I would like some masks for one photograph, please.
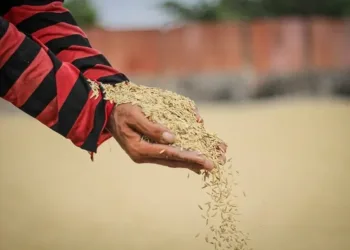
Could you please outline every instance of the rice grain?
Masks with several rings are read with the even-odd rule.
[[[121,105],[127,103],[139,106],[144,114],[149,120],[160,124],[166,127],[175,134],[177,140],[171,145],[186,150],[199,152],[214,163],[214,169],[210,172],[206,171],[202,171],[202,179],[204,184],[202,187],[209,196],[210,201],[198,206],[205,221],[205,225],[208,229],[205,235],[205,241],[214,246],[219,250],[226,249],[243,250],[248,249],[247,240],[248,236],[236,228],[236,221],[237,209],[234,202],[233,187],[235,184],[231,170],[232,167],[230,158],[225,164],[220,158],[224,150],[220,145],[224,142],[217,135],[206,130],[203,123],[198,123],[195,111],[196,107],[194,102],[188,98],[170,91],[139,85],[129,82],[125,82],[114,85],[89,81],[93,94],[91,98],[98,97],[101,88],[103,92],[104,99],[116,105]],[[147,137],[143,136],[142,139],[151,142]],[[165,153],[161,151],[160,154]]]

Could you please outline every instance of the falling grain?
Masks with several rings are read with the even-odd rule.
[[[213,245],[217,250],[227,249],[246,250],[247,240],[245,234],[237,232],[235,222],[238,221],[235,217],[237,210],[231,208],[235,207],[233,200],[236,196],[232,194],[233,185],[236,185],[236,182],[231,181],[232,173],[231,174],[232,162],[230,158],[226,163],[219,159],[225,150],[222,146],[224,143],[217,135],[206,130],[203,123],[198,122],[195,112],[196,107],[194,102],[188,98],[177,94],[170,91],[138,85],[130,82],[125,82],[117,84],[104,84],[88,80],[92,90],[91,98],[98,98],[101,89],[105,100],[115,104],[116,106],[128,103],[139,107],[144,114],[150,121],[158,123],[166,127],[175,134],[176,138],[172,146],[176,147],[182,150],[194,151],[210,160],[214,163],[214,168],[211,172],[205,171],[202,172],[203,187],[211,200],[211,201],[204,204],[208,207],[206,211],[206,216],[201,215],[209,229],[209,234],[205,237],[205,241]],[[141,140],[152,143],[150,139],[141,134]],[[204,212],[203,207],[199,205],[200,210]],[[162,155],[165,151],[163,150],[158,153]],[[198,233],[195,237],[199,237]]]

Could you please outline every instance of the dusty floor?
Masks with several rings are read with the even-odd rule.
[[[101,147],[94,163],[90,162],[88,155],[31,118],[20,115],[0,114],[0,250],[7,250],[183,250],[208,250],[212,248],[193,236],[204,229],[197,204],[203,198],[200,179],[192,174],[187,180],[187,170],[175,170],[153,165],[134,165],[111,139]],[[245,191],[247,197],[240,196],[238,200],[241,213],[241,227],[252,236],[251,245],[254,249],[267,250],[350,250],[350,102],[297,100],[293,101],[283,101],[237,106],[200,105],[200,110],[209,128],[225,138],[229,145],[229,153],[233,158],[234,167],[240,171],[238,193]]]

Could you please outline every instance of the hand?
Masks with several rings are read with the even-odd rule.
[[[115,107],[108,122],[107,128],[123,149],[135,163],[151,163],[176,168],[187,168],[199,174],[201,170],[212,170],[214,166],[212,162],[205,158],[197,152],[182,151],[179,149],[172,146],[166,145],[174,142],[175,138],[173,134],[165,128],[158,124],[149,121],[144,115],[139,107],[129,104],[123,104]],[[156,143],[150,143],[141,139],[143,134]]]

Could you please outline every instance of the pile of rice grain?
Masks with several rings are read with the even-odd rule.
[[[207,228],[204,238],[208,243],[213,245],[217,249],[229,249],[240,250],[247,249],[247,236],[236,228],[236,223],[237,207],[233,200],[234,196],[232,190],[233,183],[231,169],[230,160],[226,163],[220,161],[221,152],[218,147],[223,141],[214,134],[207,131],[202,123],[198,123],[195,112],[195,103],[191,100],[183,96],[170,91],[139,85],[129,82],[125,82],[115,85],[105,84],[89,81],[95,96],[99,94],[98,90],[101,86],[104,93],[105,99],[118,105],[129,103],[134,105],[138,105],[149,120],[161,124],[171,130],[176,135],[176,140],[173,145],[189,151],[199,151],[206,157],[214,162],[215,168],[211,172],[203,171],[203,188],[209,196],[211,200],[199,206]]]

